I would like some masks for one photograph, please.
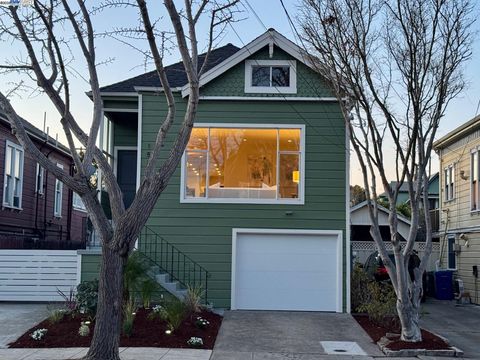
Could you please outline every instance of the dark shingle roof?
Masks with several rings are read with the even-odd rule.
[[[101,92],[135,92],[134,86],[149,87],[162,87],[158,76],[155,70],[138,76],[110,85],[101,88]],[[225,60],[241,49],[230,43],[226,45],[218,48],[211,51],[205,71],[207,71]],[[171,87],[183,87],[187,82],[187,78],[182,61],[165,67],[168,80]],[[199,69],[202,65],[206,54],[202,54],[198,56]]]

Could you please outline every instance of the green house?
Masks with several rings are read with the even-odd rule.
[[[235,309],[324,311],[349,312],[349,214],[348,144],[345,125],[338,102],[326,82],[314,69],[309,56],[299,47],[271,28],[242,49],[229,44],[212,51],[205,72],[201,78],[201,96],[195,126],[180,166],[159,199],[138,242],[138,249],[150,258],[160,272],[155,277],[170,292],[181,295],[181,289],[188,285],[202,285],[212,306]],[[127,206],[133,198],[158,130],[166,114],[166,103],[156,71],[148,73],[102,88],[105,122],[102,137],[102,147],[110,154]],[[177,102],[177,117],[161,156],[165,158],[176,136],[188,99],[187,79],[181,62],[165,67]],[[82,280],[96,276],[97,251],[87,251],[82,256]],[[203,63],[204,57],[199,55],[199,64]]]

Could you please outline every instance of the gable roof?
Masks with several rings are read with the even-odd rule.
[[[296,44],[285,37],[274,29],[270,27],[270,29],[233,54],[222,62],[215,66],[204,72],[200,78],[200,87],[211,81],[246,59],[250,56],[266,46],[269,46],[273,52],[273,45],[275,45],[299,61],[303,63],[318,73],[318,59],[315,59]],[[188,84],[185,84],[182,88],[182,96],[184,97],[188,95]]]
[[[369,201],[367,200],[366,200],[362,202],[352,207],[351,206],[350,212],[351,214],[363,208],[368,206]],[[397,218],[402,222],[410,226],[411,224],[410,220],[401,214],[397,212]],[[388,215],[390,214],[390,210],[378,204],[378,210]]]
[[[157,88],[161,88],[162,86],[156,70],[154,70],[149,72],[100,88],[101,93],[127,93],[136,92],[136,88],[146,87]],[[173,88],[178,88],[183,86],[188,82],[182,61],[164,67],[170,86]],[[225,60],[240,50],[238,47],[230,43],[226,45],[218,48],[211,51],[205,70],[207,71]],[[201,68],[205,59],[205,53],[198,55],[198,64]]]
[[[320,64],[317,59],[313,57],[293,42],[288,39],[272,28],[267,31],[243,47],[239,48],[231,43],[211,51],[205,71],[200,78],[200,87],[211,81],[246,59],[253,54],[267,46],[273,50],[273,45],[277,46],[291,56],[317,72]],[[155,70],[141,75],[137,76],[100,88],[101,93],[135,93],[140,90],[152,90],[159,91],[163,88]],[[183,98],[188,95],[188,82],[182,61],[170,65],[165,67],[165,69],[170,86],[175,89],[181,89]],[[198,62],[200,68],[205,58],[205,53],[198,56]]]
[[[454,142],[466,136],[479,129],[480,129],[480,114],[472,119],[458,127],[444,136],[438,140],[434,142],[433,147],[435,151],[441,150],[441,149],[445,148]]]

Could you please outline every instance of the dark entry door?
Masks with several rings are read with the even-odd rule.
[[[136,193],[136,185],[137,163],[137,150],[123,150],[117,149],[117,181],[123,193],[124,202],[126,209],[130,206]]]

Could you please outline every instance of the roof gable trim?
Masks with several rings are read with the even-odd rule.
[[[311,68],[312,70],[317,71],[316,67],[308,58],[303,50],[297,45],[273,29],[271,29],[266,32],[245,46],[233,55],[225,60],[202,75],[199,82],[201,87],[219,76],[246,59],[250,56],[268,45],[273,44],[277,46],[299,61]],[[186,97],[189,92],[189,85],[187,84],[182,87],[182,97]]]

